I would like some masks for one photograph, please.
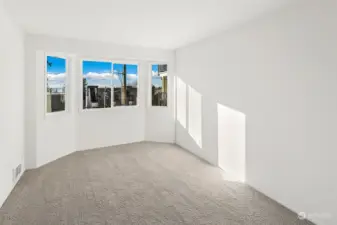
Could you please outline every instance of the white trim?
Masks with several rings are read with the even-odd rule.
[[[113,110],[117,108],[138,108],[140,107],[139,100],[140,81],[139,70],[139,62],[134,61],[122,60],[105,59],[99,58],[101,59],[95,58],[87,57],[83,57],[79,59],[80,65],[80,74],[79,72],[80,80],[80,102],[81,100],[79,111],[81,113],[93,111],[106,111]],[[114,65],[116,64],[120,64],[133,65],[137,66],[137,105],[125,106],[127,105],[118,106],[114,106],[113,101],[114,103],[114,94],[113,90],[115,86],[111,83],[110,85],[111,89],[111,107],[107,108],[88,108],[84,109],[83,106],[83,61],[104,62],[111,63],[111,68],[112,76],[114,76]]]
[[[149,70],[150,72],[148,76],[149,76],[148,87],[149,92],[147,99],[148,97],[148,107],[153,108],[160,108],[165,109],[169,108],[169,104],[170,88],[169,88],[171,84],[169,77],[170,72],[169,69],[169,63],[165,62],[160,62],[156,61],[154,62],[150,62],[149,65]],[[152,105],[152,66],[154,65],[167,65],[167,75],[167,105],[165,106],[160,106]]]
[[[112,91],[113,87],[111,83],[110,85],[111,91],[111,99],[110,97],[111,102],[110,107],[104,108],[88,108],[84,109],[83,106],[84,106],[83,103],[83,62],[85,61],[100,62],[107,63],[111,63],[111,71],[113,76],[113,64],[110,60],[100,59],[95,59],[81,58],[80,61],[80,75],[79,73],[80,79],[80,107],[79,112],[96,111],[100,111],[105,110],[105,111],[109,110],[113,107],[112,104],[112,99],[113,95]]]
[[[78,57],[82,62],[83,60],[90,61],[108,62],[109,62],[117,64],[125,64],[138,65],[140,61],[144,61],[144,59],[130,58],[129,59],[127,58],[107,57],[103,57],[97,56],[99,57],[92,56],[78,55]]]
[[[53,116],[65,114],[69,112],[69,106],[70,102],[69,93],[69,87],[70,81],[69,83],[70,78],[69,73],[69,61],[68,57],[64,54],[58,53],[51,53],[45,52],[44,55],[44,112],[45,118],[51,116]],[[47,112],[47,73],[48,75],[47,66],[47,57],[53,57],[60,58],[65,60],[65,91],[64,95],[65,101],[65,109],[61,111],[53,112]]]

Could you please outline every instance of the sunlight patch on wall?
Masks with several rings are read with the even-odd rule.
[[[218,120],[218,166],[222,169],[227,173],[233,176],[239,180],[237,181],[245,182],[246,168],[246,139],[245,135],[246,131],[246,117],[243,113],[230,108],[220,104],[217,104]]]
[[[188,106],[188,131],[190,135],[201,149],[202,147],[202,95],[196,91],[196,90],[189,86],[188,87],[188,99],[189,97]]]
[[[186,128],[186,110],[187,106],[186,99],[187,96],[186,95],[187,88],[185,83],[178,77],[176,78],[177,86],[177,119],[184,128]]]

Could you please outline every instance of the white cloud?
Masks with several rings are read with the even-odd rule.
[[[47,77],[49,81],[53,81],[56,80],[54,81],[60,80],[64,80],[66,75],[64,74],[66,73],[62,73],[58,74],[47,74]]]
[[[119,80],[119,79],[118,75],[109,73],[100,73],[90,72],[82,76],[85,78],[87,78],[95,80],[103,80],[112,79]]]
[[[127,74],[127,78],[132,79],[137,79],[137,74]]]
[[[63,84],[57,83],[49,83],[48,86],[49,88],[60,89],[64,87],[65,87],[65,86],[64,82]]]
[[[111,78],[114,76],[110,73],[100,73],[90,72],[88,73],[83,76],[84,78],[97,79],[102,79]]]
[[[167,76],[167,71],[165,72],[163,72],[159,74],[158,71],[154,72],[156,71],[152,71],[152,76],[158,76],[156,77],[161,76],[159,77]]]
[[[112,83],[113,84],[117,86],[119,85],[120,87],[120,81],[121,83],[122,76],[118,76],[117,74],[105,73],[98,73],[90,72],[82,76],[85,78],[88,78],[89,83],[94,82],[101,82],[99,81],[106,82],[111,81]],[[127,84],[129,85],[136,86],[137,84],[137,74],[127,74]]]
[[[65,86],[65,82],[66,74],[64,73],[57,74],[53,74],[49,73],[48,75],[47,73],[48,84],[47,84],[49,88],[55,88],[59,89],[64,87]]]
[[[135,87],[137,87],[138,82],[136,82],[138,81],[134,79],[129,81],[128,80],[127,85],[129,85]]]
[[[137,74],[127,74],[127,79],[132,80],[136,80],[137,78]],[[114,79],[120,80],[120,78],[121,80],[123,76],[122,75],[118,76],[117,74],[114,74]]]

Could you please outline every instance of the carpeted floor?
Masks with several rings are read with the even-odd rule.
[[[7,200],[0,212],[0,225],[7,225],[149,225],[175,225],[179,224],[194,225],[204,224],[225,225],[245,224],[250,225],[296,225],[312,224],[298,219],[297,215],[247,186],[242,184],[226,180],[221,170],[211,166],[185,151],[175,145],[150,143],[138,143],[75,153],[57,160],[36,170],[27,171],[21,179]]]

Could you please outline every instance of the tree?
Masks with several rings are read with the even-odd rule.
[[[126,89],[127,78],[126,75],[126,64],[124,64],[123,67],[123,83],[122,98],[122,104],[125,105],[126,105],[126,94],[127,96]]]
[[[123,64],[123,71],[121,72],[116,72],[116,74],[118,77],[120,81],[121,85],[121,103],[122,105],[126,105],[127,88],[127,75],[126,64]]]

